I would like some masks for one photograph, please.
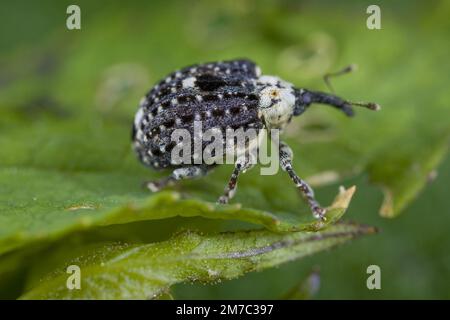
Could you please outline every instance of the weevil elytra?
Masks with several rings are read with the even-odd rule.
[[[148,94],[142,99],[134,120],[132,139],[134,148],[141,162],[155,169],[171,169],[172,173],[165,178],[147,183],[147,187],[152,191],[156,191],[178,180],[199,177],[208,173],[216,164],[194,163],[174,163],[171,152],[178,143],[172,139],[172,133],[177,129],[184,129],[193,134],[195,121],[202,121],[204,130],[215,129],[224,132],[228,129],[282,129],[291,121],[292,117],[300,115],[313,103],[330,105],[342,111],[348,116],[353,116],[352,104],[378,111],[379,105],[372,103],[354,103],[332,94],[300,88],[275,76],[262,75],[259,67],[253,61],[243,59],[194,65],[184,68],[172,73],[152,88]],[[308,184],[295,173],[292,164],[292,151],[286,143],[280,141],[279,152],[280,166],[290,177],[307,201],[314,216],[323,219],[325,211],[315,199],[313,191]],[[234,194],[239,175],[253,165],[246,156],[237,159],[230,179],[223,194],[218,201],[226,204]],[[225,154],[229,149],[223,148]]]

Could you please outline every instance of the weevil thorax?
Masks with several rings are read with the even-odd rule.
[[[268,128],[274,128],[283,129],[293,116],[295,103],[296,101],[293,84],[285,81],[275,76],[263,75],[258,78],[256,82],[259,98],[259,115],[263,118],[265,123]]]

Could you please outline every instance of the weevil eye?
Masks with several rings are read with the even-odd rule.
[[[280,94],[279,95],[279,91],[275,89],[273,89],[272,91],[271,89],[270,96],[273,98],[278,98]]]

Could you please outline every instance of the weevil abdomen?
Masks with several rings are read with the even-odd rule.
[[[259,129],[263,127],[263,123],[258,115],[259,98],[254,89],[259,72],[255,64],[247,60],[237,60],[235,61],[211,63],[184,68],[171,74],[154,87],[141,101],[140,108],[135,118],[133,131],[134,147],[143,163],[157,169],[180,166],[171,160],[171,152],[177,143],[172,138],[172,133],[177,129],[186,129],[194,139],[194,123],[197,121],[201,122],[203,132],[213,128],[221,131],[223,137],[227,128],[235,130],[241,128],[246,129],[250,128]],[[202,148],[206,147],[208,141],[202,141]],[[190,162],[194,163],[194,153]]]

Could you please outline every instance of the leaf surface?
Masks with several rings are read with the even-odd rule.
[[[216,283],[220,281],[233,279],[249,272],[262,270],[327,249],[346,242],[356,237],[375,232],[373,228],[350,224],[338,224],[319,232],[295,232],[284,234],[277,234],[264,230],[243,231],[205,236],[194,232],[188,232],[180,234],[167,241],[145,245],[130,245],[118,244],[101,247],[68,263],[79,265],[81,272],[81,290],[67,290],[68,274],[64,270],[57,270],[42,280],[32,289],[22,296],[22,299],[142,299],[155,298],[166,293],[171,285],[185,281],[208,283]]]

